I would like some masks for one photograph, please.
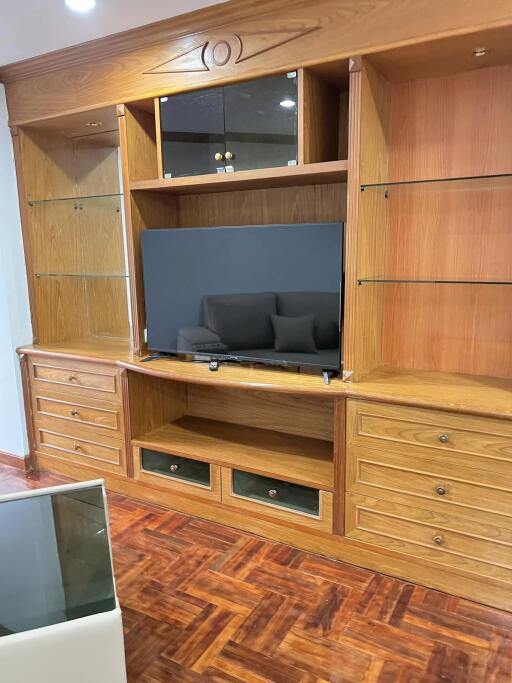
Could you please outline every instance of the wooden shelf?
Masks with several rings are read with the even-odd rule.
[[[261,365],[245,366],[235,363],[223,363],[219,372],[210,372],[208,364],[172,359],[156,359],[146,363],[139,357],[134,356],[128,359],[119,359],[118,365],[129,370],[166,379],[199,384],[254,390],[274,391],[292,394],[331,397],[338,393],[343,392],[346,386],[340,377],[332,379],[329,385],[324,384],[321,374],[300,373],[280,368],[265,367]]]
[[[207,193],[248,189],[346,182],[347,178],[348,162],[344,160],[285,167],[240,171],[229,173],[204,175],[163,179],[132,181],[130,185],[130,190],[146,190],[168,192],[180,194]]]
[[[346,396],[355,398],[368,399],[426,408],[438,409],[504,419],[512,420],[512,380],[492,377],[414,369],[405,369],[387,366],[381,366],[373,371],[358,383],[344,385]]]
[[[288,481],[329,491],[333,491],[334,483],[333,450],[332,442],[280,433],[274,431],[230,424],[207,419],[186,416],[174,422],[164,425],[132,441],[133,445],[210,462],[214,464],[236,468],[255,473],[284,479]]]

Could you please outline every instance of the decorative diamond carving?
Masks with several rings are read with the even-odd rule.
[[[306,35],[320,28],[316,25],[297,28],[284,28],[262,32],[252,32],[248,29],[237,32],[221,34],[212,34],[198,38],[198,42],[185,50],[178,53],[165,62],[143,72],[147,74],[180,73],[208,71],[222,68],[228,65],[234,65],[248,60]]]

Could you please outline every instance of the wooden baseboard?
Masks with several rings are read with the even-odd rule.
[[[0,452],[0,464],[4,464],[18,469],[25,470],[29,469],[29,456],[27,455],[23,457],[17,456],[4,452]]]

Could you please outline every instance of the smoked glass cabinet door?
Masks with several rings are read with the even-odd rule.
[[[225,136],[226,148],[226,170],[242,170],[294,165],[297,161],[297,117],[298,105],[297,79],[294,72],[231,85],[224,87]]]
[[[216,88],[160,98],[160,112],[164,177],[188,176],[217,173],[219,168],[223,173],[225,161],[223,88]]]

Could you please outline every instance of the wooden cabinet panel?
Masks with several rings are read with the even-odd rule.
[[[276,520],[288,522],[295,524],[300,524],[310,528],[325,531],[332,533],[333,527],[333,494],[325,491],[319,491],[319,516],[317,517],[305,513],[284,508],[272,503],[252,500],[233,493],[233,470],[222,467],[222,502],[237,508],[246,513],[254,513],[268,516]]]
[[[397,504],[361,495],[347,494],[346,501],[346,533],[348,537],[409,554],[417,558],[422,558],[450,565],[459,570],[463,570],[503,580],[512,581],[512,532],[486,525],[469,522],[450,513],[433,513],[427,510]]]
[[[482,469],[490,469],[494,472],[512,476],[512,422],[464,415],[363,401],[348,400],[347,405],[347,442],[354,445],[380,448],[406,454],[423,454],[430,457],[442,457],[451,465],[456,463]]]
[[[31,383],[35,393],[42,393],[46,389],[68,395],[83,395],[94,396],[103,400],[120,401],[119,371],[116,367],[105,364],[83,363],[74,361],[30,358],[29,363]]]
[[[101,444],[90,437],[84,438],[76,434],[72,436],[48,430],[38,424],[36,431],[36,445],[37,451],[56,458],[94,467],[108,471],[126,471],[125,454],[122,442],[104,439]]]
[[[387,453],[379,450],[349,446],[347,452],[347,490],[397,501],[403,495],[410,495],[419,497],[425,501],[434,501],[438,504],[460,506],[460,514],[464,514],[463,508],[486,511],[506,516],[510,526],[512,514],[512,477],[503,476],[496,473],[454,465],[445,459],[434,460],[410,454],[410,456]]]
[[[87,426],[93,430],[102,433],[121,436],[123,429],[123,424],[120,407],[106,403],[88,401],[84,398],[71,401],[62,400],[56,397],[43,397],[35,395],[33,399],[33,409],[36,420],[44,416],[58,418],[64,424],[68,424],[68,428],[62,427],[73,435],[73,425]]]
[[[139,447],[133,447],[134,478],[138,481],[176,494],[184,494],[220,501],[221,499],[221,482],[220,467],[216,465],[210,465],[210,485],[209,487],[189,481],[175,479],[155,471],[149,471],[143,468],[142,464],[141,455],[142,449]]]

